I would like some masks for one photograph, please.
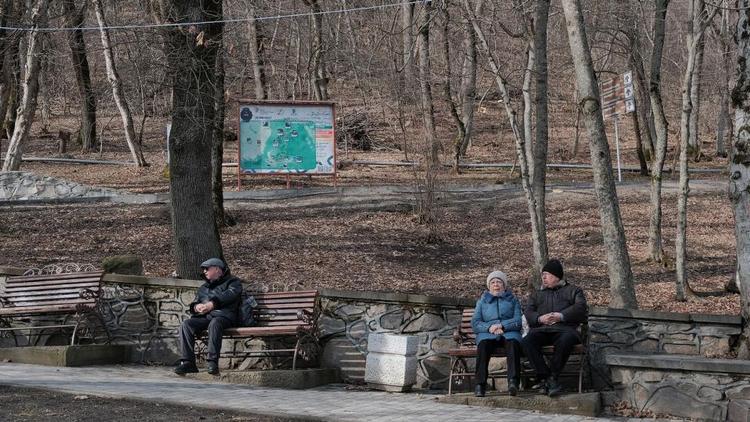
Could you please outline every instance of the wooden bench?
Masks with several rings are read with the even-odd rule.
[[[296,369],[298,357],[310,362],[316,359],[320,352],[317,334],[317,321],[320,311],[319,295],[317,290],[262,293],[252,293],[258,305],[252,310],[256,325],[248,327],[237,327],[225,329],[223,333],[223,338],[238,339],[264,339],[267,347],[262,350],[236,350],[236,341],[231,351],[222,351],[221,357],[238,358],[288,356],[292,356],[292,370]],[[286,339],[296,340],[294,348],[283,347],[279,348],[269,348],[270,342]],[[206,349],[205,334],[198,339],[203,343],[202,347]]]
[[[467,359],[477,359],[476,335],[473,331],[471,322],[474,312],[474,307],[463,310],[461,323],[454,333],[454,339],[458,342],[458,347],[448,351],[451,361],[448,395],[451,395],[454,379],[469,378],[474,377],[475,373],[468,370]],[[579,365],[574,373],[568,369],[570,362],[566,365],[566,369],[560,376],[578,375],[578,392],[582,393],[583,379],[583,373],[587,355],[586,342],[587,327],[584,323],[581,328],[583,344],[575,345],[570,357],[578,356]],[[535,372],[529,366],[527,370],[522,363],[520,370],[521,383],[526,386],[530,385],[529,380],[535,376]],[[507,377],[507,370],[490,372],[487,378],[492,380],[493,386],[496,378]],[[542,351],[545,356],[551,356],[554,352],[554,346],[545,346]],[[493,357],[506,357],[506,352],[502,347],[493,352]]]
[[[91,271],[71,273],[5,277],[0,277],[0,333],[9,332],[73,328],[69,344],[74,345],[82,330],[93,336],[95,327],[89,325],[92,316],[101,329],[105,327],[100,311],[100,294],[103,271]],[[57,316],[60,323],[46,325],[37,325],[33,317]],[[19,344],[14,333],[14,341]]]

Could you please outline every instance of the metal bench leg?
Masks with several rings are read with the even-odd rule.
[[[448,395],[452,395],[452,387],[453,383],[454,371],[457,359],[453,357],[451,357],[451,365],[449,375],[449,382]]]
[[[294,351],[293,360],[292,371],[296,370],[296,364],[297,356],[299,351],[300,343],[302,339],[301,337],[298,337],[297,342],[296,342]]]

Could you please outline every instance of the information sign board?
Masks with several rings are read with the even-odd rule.
[[[286,174],[313,174],[318,175],[335,174],[335,116],[333,103],[311,102],[264,102],[241,101],[239,107],[239,170],[243,173]]]

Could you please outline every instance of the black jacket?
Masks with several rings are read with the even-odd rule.
[[[214,303],[214,308],[207,316],[209,319],[215,317],[224,317],[236,324],[238,319],[238,310],[241,300],[242,284],[239,278],[232,276],[228,271],[222,277],[213,282],[206,281],[197,291],[195,300],[190,305],[190,313],[197,315],[194,309],[195,305],[202,303],[206,303],[210,301]]]
[[[541,331],[554,332],[571,330],[577,333],[577,327],[582,323],[587,322],[588,312],[588,308],[585,296],[582,289],[571,284],[562,285],[555,288],[538,290],[532,293],[529,297],[524,312],[531,331]],[[563,321],[552,325],[543,325],[538,322],[538,317],[551,312],[560,312],[563,316]]]

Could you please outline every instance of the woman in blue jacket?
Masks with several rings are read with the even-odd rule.
[[[514,396],[518,393],[519,383],[520,356],[521,352],[520,346],[522,323],[522,313],[520,303],[511,291],[507,275],[501,271],[493,271],[487,276],[487,289],[478,300],[472,320],[472,327],[476,337],[478,356],[476,364],[476,384],[475,395],[481,397],[485,396],[489,360],[493,352],[500,348],[504,348],[507,357],[508,390],[510,395]]]

